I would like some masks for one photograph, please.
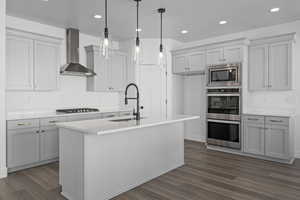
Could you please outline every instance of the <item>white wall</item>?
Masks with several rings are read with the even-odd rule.
[[[5,118],[6,118],[5,113],[5,63],[5,19],[6,15],[5,14],[6,10],[5,0],[0,0],[0,178],[4,177],[7,175],[6,164],[6,126],[5,128],[6,123]]]
[[[197,45],[202,45],[212,43],[219,42],[241,38],[245,37],[251,39],[272,36],[276,35],[289,33],[296,32],[297,39],[294,46],[293,57],[293,91],[277,92],[248,92],[247,70],[247,66],[243,66],[243,112],[252,111],[281,112],[292,113],[296,113],[296,120],[295,143],[296,141],[295,148],[296,156],[300,158],[300,103],[299,99],[300,95],[300,81],[299,77],[300,73],[300,40],[299,42],[300,34],[300,21],[294,21],[296,22],[289,23],[273,26],[261,28],[233,34],[225,35],[218,37],[210,38],[195,42],[187,43],[180,47],[191,47]]]
[[[196,75],[192,76],[186,76],[184,79],[184,114],[191,115],[195,115],[200,116],[200,119],[191,121],[192,122],[186,122],[185,131],[185,138],[191,140],[202,142],[206,142],[206,76],[204,75]]]
[[[119,105],[119,93],[108,93],[86,92],[86,77],[64,76],[59,76],[59,87],[58,91],[48,92],[7,92],[7,111],[10,112],[29,111],[36,110],[53,110],[58,108],[71,107],[89,107],[112,108],[117,108]],[[29,32],[34,33],[61,38],[64,40],[61,46],[61,65],[66,63],[65,29],[55,27],[31,21],[9,16],[7,16],[7,21],[6,23],[7,27]],[[101,39],[97,37],[91,36],[84,34],[80,34],[80,62],[84,65],[86,65],[86,55],[84,47],[91,44],[100,45]],[[115,42],[113,47],[118,48],[118,43]]]

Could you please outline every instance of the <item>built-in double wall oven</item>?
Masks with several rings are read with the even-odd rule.
[[[211,84],[211,80],[215,80],[215,78],[209,77],[209,82],[207,89],[207,143],[210,145],[214,145],[232,148],[235,149],[241,149],[241,119],[240,115],[241,111],[241,89],[239,85],[240,81],[233,81],[231,86],[229,82],[227,82],[223,85],[213,86]],[[226,77],[222,79],[223,81],[232,75],[212,75],[211,72],[215,70],[209,69],[210,71],[209,76],[211,76]],[[230,64],[231,68],[235,68],[236,72],[234,72],[239,74],[241,64],[237,65],[231,65]],[[224,70],[223,70],[217,65],[218,71],[226,71],[228,69],[228,65],[224,65]],[[228,71],[227,73],[232,73]]]

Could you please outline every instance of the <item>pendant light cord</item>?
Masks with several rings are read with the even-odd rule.
[[[107,0],[105,0],[105,28],[107,28],[107,11],[108,9]]]
[[[137,1],[137,28],[136,30],[137,34],[138,39],[139,37],[139,1]]]
[[[163,20],[162,22],[163,18],[162,16],[163,14],[161,11],[161,17],[160,15],[161,19],[161,28],[160,26],[161,30],[160,34],[161,32],[160,42],[162,46],[162,42],[163,28]]]

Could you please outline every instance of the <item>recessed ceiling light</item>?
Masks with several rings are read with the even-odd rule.
[[[274,13],[275,12],[279,12],[280,10],[281,9],[277,7],[275,8],[270,9],[270,12]]]
[[[140,28],[136,29],[136,31],[141,32],[142,30],[143,29]]]
[[[102,17],[102,16],[97,14],[93,16],[95,17],[93,18],[97,19],[101,19]]]
[[[218,23],[221,25],[223,25],[229,23],[227,21],[223,20]]]
[[[46,2],[50,1],[48,0],[42,0],[40,1]]]
[[[181,33],[183,34],[187,34],[188,32],[188,30],[182,30]]]

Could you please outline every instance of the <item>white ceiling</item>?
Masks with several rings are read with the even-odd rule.
[[[142,0],[140,12],[140,21],[142,30],[141,37],[159,37],[159,16],[155,9],[164,6],[167,10],[164,21],[164,37],[168,37],[182,41],[192,41],[214,36],[242,31],[249,29],[277,24],[283,23],[300,19],[300,0]],[[70,27],[74,27],[79,28],[82,32],[94,35],[103,35],[104,19],[97,20],[93,18],[94,14],[104,15],[104,0],[48,0],[48,2],[41,0],[7,0],[7,14],[65,28]],[[121,39],[133,38],[135,34],[135,2],[132,0],[109,0],[109,28],[114,38]],[[281,7],[280,13],[270,13],[269,9],[273,7]],[[221,20],[227,20],[229,24],[223,25],[217,24]],[[179,32],[184,29],[189,30],[189,34],[183,35]]]

